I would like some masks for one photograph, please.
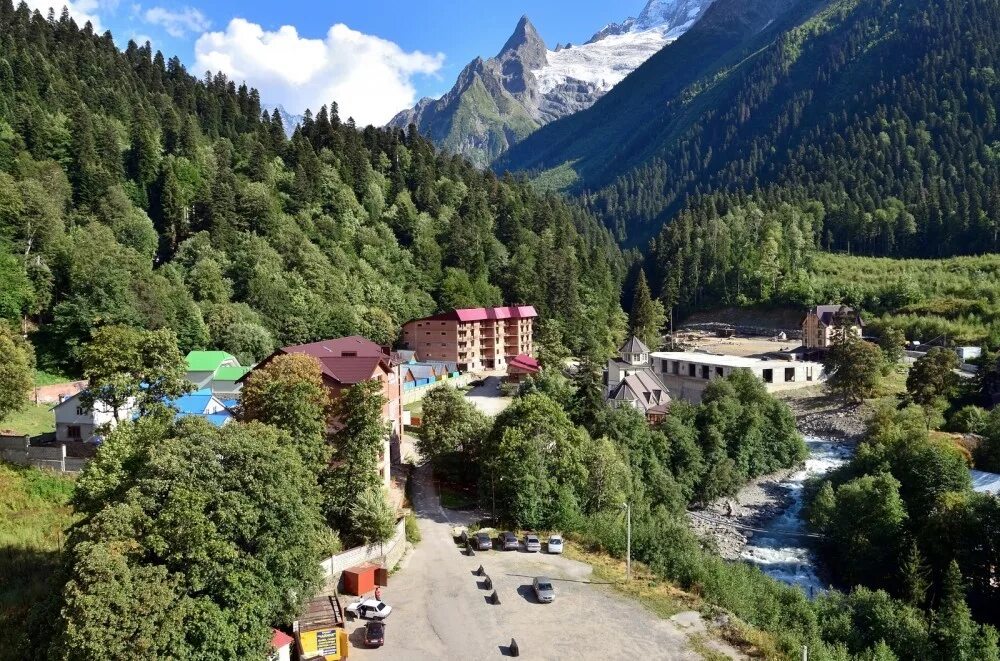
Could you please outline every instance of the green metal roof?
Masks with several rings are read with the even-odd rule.
[[[249,367],[220,367],[216,372],[214,376],[214,380],[219,381],[236,381],[242,377],[252,369]]]
[[[224,351],[191,351],[186,358],[188,367],[188,371],[197,372],[213,372],[220,368],[220,365],[227,360],[236,360],[234,356]]]

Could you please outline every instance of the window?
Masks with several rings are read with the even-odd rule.
[[[796,372],[795,368],[785,368],[785,382],[796,382]]]
[[[357,357],[357,354],[358,355],[356,351],[345,351],[340,355],[343,357]]]
[[[806,380],[809,381],[813,381],[814,379],[813,373],[813,369],[811,366],[807,366],[806,369]]]
[[[691,377],[695,377],[696,375],[696,370],[697,366],[694,364],[688,364],[688,376]]]
[[[715,371],[716,376],[722,378],[724,375],[724,369],[721,367],[716,366]]]
[[[764,369],[763,372],[762,377],[765,383],[773,383],[774,379],[773,374],[773,369]]]
[[[81,439],[81,430],[80,426],[75,425],[71,425],[67,427],[67,434],[68,438],[77,440]]]
[[[709,366],[704,365],[702,366],[701,367],[701,378],[706,380],[710,378],[710,370]]]
[[[680,365],[679,361],[673,361],[672,364],[672,373],[676,375],[679,375],[680,371]]]
[[[84,408],[81,406],[77,406],[76,409],[76,415],[79,416],[83,416],[85,413]]]

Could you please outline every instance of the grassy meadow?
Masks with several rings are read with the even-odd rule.
[[[73,521],[72,509],[69,503],[74,483],[73,478],[34,468],[19,467],[0,462],[0,659],[30,658],[25,646],[24,631],[32,605],[41,600],[52,588],[50,580],[58,568],[59,554],[67,528]]]

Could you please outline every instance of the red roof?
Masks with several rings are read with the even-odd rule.
[[[533,306],[510,306],[504,307],[459,309],[424,318],[432,320],[455,320],[463,322],[491,320],[522,319],[537,318],[537,313]]]
[[[534,358],[525,354],[520,354],[508,362],[508,369],[514,368],[530,372],[536,372],[540,371],[540,363]]]
[[[378,356],[360,356],[356,357],[333,357],[317,358],[324,376],[344,385],[353,385],[370,380],[380,364],[388,370],[388,364],[386,360]]]
[[[302,353],[319,358],[341,356],[345,353],[368,357],[372,356],[387,357],[388,351],[376,343],[366,338],[358,335],[326,340],[307,344],[285,347],[281,350],[286,353]]]
[[[326,340],[313,343],[286,347],[279,349],[270,357],[261,362],[255,369],[259,369],[269,363],[274,356],[285,354],[303,354],[316,358],[320,365],[324,378],[346,386],[354,385],[371,379],[380,364],[387,371],[391,370],[388,354],[377,344],[361,336],[348,337]],[[249,373],[240,380],[244,381],[249,377]]]
[[[274,629],[273,632],[271,644],[274,649],[278,650],[294,642],[293,638],[280,630]]]

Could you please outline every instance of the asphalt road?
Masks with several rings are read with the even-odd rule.
[[[523,659],[698,659],[690,649],[685,635],[674,623],[660,618],[605,586],[590,583],[590,566],[558,556],[537,553],[488,551],[469,558],[458,550],[451,537],[452,525],[465,524],[461,514],[442,510],[428,478],[429,466],[419,470],[413,496],[423,539],[390,580],[382,596],[394,609],[387,621],[385,647],[375,650],[361,649],[363,621],[347,622],[352,635],[351,659],[496,659],[507,655],[511,638],[516,638]],[[537,604],[530,589],[533,577],[544,574],[553,580],[557,596],[554,604]],[[490,605],[474,571],[481,564],[489,572],[501,599],[501,605]]]

